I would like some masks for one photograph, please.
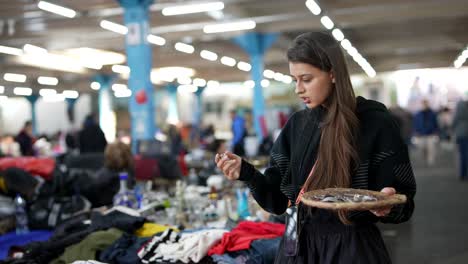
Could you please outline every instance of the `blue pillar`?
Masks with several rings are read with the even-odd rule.
[[[178,106],[177,95],[177,85],[172,83],[168,83],[166,87],[169,97],[168,114],[167,118],[169,122],[178,122],[179,120]]]
[[[113,75],[100,74],[93,76],[93,81],[99,82],[100,86],[98,97],[99,124],[104,133],[106,129],[106,121],[109,117],[109,113],[112,112],[112,98],[110,90],[111,85],[113,81],[114,77]]]
[[[130,68],[130,76],[128,85],[132,92],[132,96],[129,101],[129,108],[131,120],[132,149],[135,154],[137,151],[137,143],[141,140],[149,140],[154,138],[156,129],[155,123],[154,92],[150,77],[152,64],[152,51],[147,39],[149,32],[149,7],[153,2],[153,0],[117,0],[124,9],[124,20],[125,24],[128,29],[128,33],[126,36],[126,43],[127,63]]]
[[[29,102],[31,105],[31,119],[33,135],[38,135],[37,126],[36,107],[36,103],[39,97],[40,96],[36,94],[32,94],[32,95],[26,97]]]
[[[264,118],[265,106],[263,92],[261,82],[263,80],[264,62],[264,55],[266,51],[276,40],[278,36],[278,33],[262,33],[250,32],[236,37],[232,40],[246,51],[250,58],[250,62],[252,67],[251,72],[252,79],[255,83],[253,98],[253,108],[254,124],[257,136],[261,140],[265,137],[267,133],[265,117]]]
[[[203,110],[202,99],[202,94],[205,88],[206,87],[198,87],[198,90],[194,93],[196,102],[195,103],[195,108],[193,113],[194,115],[193,119],[194,121],[194,126],[199,130],[202,122],[202,114]]]

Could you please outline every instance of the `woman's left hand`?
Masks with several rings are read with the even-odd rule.
[[[379,217],[383,217],[387,215],[388,215],[392,208],[392,206],[388,206],[390,207],[386,207],[375,210],[371,210],[371,212],[375,215]],[[381,192],[386,194],[388,195],[392,195],[396,194],[396,190],[394,188],[390,187],[386,187],[382,189]]]

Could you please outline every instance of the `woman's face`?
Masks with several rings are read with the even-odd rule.
[[[322,105],[326,100],[331,92],[334,81],[332,73],[323,71],[318,68],[306,63],[294,62],[290,62],[289,65],[291,75],[295,82],[295,92],[308,108],[313,108],[317,106]]]

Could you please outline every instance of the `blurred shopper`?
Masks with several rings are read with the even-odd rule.
[[[244,140],[246,135],[246,131],[245,120],[243,117],[238,114],[236,110],[231,110],[230,113],[232,122],[231,129],[233,136],[232,143],[232,147],[234,154],[241,156],[245,156]]]
[[[399,126],[401,135],[402,137],[405,141],[407,145],[411,145],[411,139],[413,131],[413,118],[411,113],[400,106],[398,105],[397,105],[388,109],[393,117],[394,117],[397,122]]]
[[[13,157],[18,157],[21,155],[20,146],[14,139],[12,135],[6,135],[0,139],[0,151],[2,155],[2,156]]]
[[[269,167],[262,173],[240,157],[229,152],[216,156],[217,165],[230,180],[236,179],[246,182],[257,202],[266,210],[275,214],[293,214],[295,207],[298,211],[297,222],[289,217],[287,228],[276,257],[275,263],[356,263],[364,264],[392,263],[380,233],[374,222],[399,223],[407,221],[413,213],[416,187],[406,145],[400,135],[398,126],[383,104],[355,96],[344,56],[339,44],[331,35],[323,33],[306,33],[296,38],[287,53],[289,62],[290,73],[296,83],[295,92],[308,108],[297,112],[289,119],[275,143],[271,153]],[[375,190],[391,195],[396,192],[406,194],[407,202],[403,205],[362,212],[332,211],[317,209],[312,210],[301,202],[303,192],[330,187],[348,187]]]
[[[461,180],[468,180],[468,99],[465,98],[465,100],[462,100],[457,104],[453,121],[453,127],[455,135],[459,150],[459,163],[460,169],[459,176]]]
[[[167,136],[168,134],[168,139],[170,143],[171,149],[171,154],[173,157],[177,157],[180,153],[184,151],[184,147],[181,135],[178,129],[175,125],[171,124],[169,124],[168,131]]]
[[[104,134],[99,125],[96,121],[93,114],[89,114],[85,119],[83,125],[83,129],[79,133],[79,147],[80,153],[92,153],[103,152],[107,144],[107,141]]]
[[[451,139],[452,127],[452,123],[453,117],[451,112],[449,108],[447,107],[442,107],[438,114],[438,121],[440,129],[439,133],[439,137],[441,141],[450,141]]]
[[[20,145],[20,149],[22,156],[34,156],[34,151],[33,146],[35,139],[33,135],[33,130],[31,121],[26,121],[22,129],[19,133],[15,138],[16,142]]]
[[[438,132],[439,130],[436,113],[431,109],[428,101],[423,99],[422,104],[423,109],[421,111],[417,112],[414,118],[414,129],[417,143],[422,150],[423,154],[425,160],[428,165],[432,165],[434,163],[436,154],[436,146],[438,138]]]

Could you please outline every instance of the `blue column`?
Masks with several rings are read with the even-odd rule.
[[[106,127],[106,119],[109,118],[109,113],[112,112],[112,98],[110,90],[111,85],[115,76],[111,75],[99,74],[93,77],[93,81],[99,82],[100,86],[98,97],[99,119],[99,124],[101,128],[105,133]]]
[[[200,129],[200,128],[202,121],[202,114],[203,110],[202,99],[202,95],[205,88],[206,87],[198,87],[198,90],[194,93],[195,97],[195,108],[193,114],[194,114],[193,118],[194,122],[194,127],[195,125],[196,129]]]
[[[147,39],[149,32],[149,7],[153,2],[153,0],[117,0],[124,9],[124,20],[125,24],[128,29],[128,33],[126,36],[126,43],[127,63],[130,68],[130,76],[128,85],[132,92],[132,96],[129,101],[129,108],[131,120],[132,150],[136,154],[138,141],[143,140],[149,140],[154,138],[156,129],[155,123],[154,92],[150,78],[152,63],[152,51]]]
[[[250,58],[250,62],[252,67],[251,72],[252,79],[255,83],[253,98],[253,108],[254,124],[257,136],[261,140],[265,137],[267,133],[265,117],[264,116],[265,106],[263,92],[261,82],[263,80],[264,62],[264,55],[266,51],[276,40],[278,36],[278,33],[262,33],[250,32],[236,37],[232,40],[246,51]]]
[[[178,105],[177,96],[177,85],[172,83],[168,83],[166,87],[169,97],[168,114],[167,118],[169,122],[174,122],[179,121]]]
[[[33,135],[38,135],[37,126],[36,106],[36,103],[40,95],[34,94],[31,95],[26,97],[29,102],[31,105],[31,119]]]

